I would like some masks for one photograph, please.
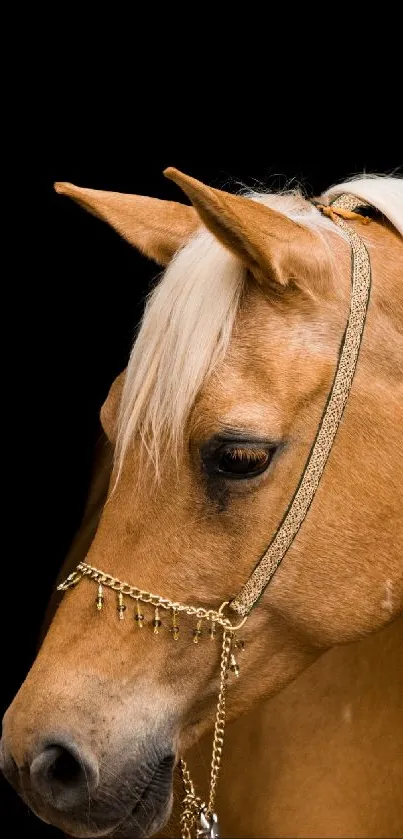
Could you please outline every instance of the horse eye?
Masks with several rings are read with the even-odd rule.
[[[233,444],[224,446],[216,452],[216,471],[217,473],[230,478],[245,478],[257,476],[263,472],[268,466],[271,460],[274,450],[273,448],[255,448],[251,446],[242,446]]]

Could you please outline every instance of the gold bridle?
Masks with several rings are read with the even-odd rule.
[[[330,206],[317,205],[320,210],[340,227],[351,246],[352,258],[350,309],[333,381],[317,432],[298,485],[291,501],[268,547],[239,593],[232,601],[226,601],[217,609],[207,609],[197,606],[182,604],[134,587],[84,562],[58,586],[58,590],[66,590],[75,586],[84,578],[92,579],[98,586],[96,609],[100,612],[104,605],[104,588],[110,588],[117,593],[117,613],[120,620],[124,620],[126,608],[125,597],[135,602],[134,617],[138,628],[142,629],[146,620],[140,604],[147,604],[155,610],[152,623],[154,634],[158,635],[162,628],[161,614],[166,610],[170,616],[170,630],[173,640],[177,641],[180,633],[178,618],[182,614],[192,616],[196,623],[193,633],[193,644],[198,644],[207,625],[210,638],[214,642],[218,632],[222,632],[220,667],[220,681],[214,730],[209,797],[207,804],[197,796],[185,761],[181,759],[179,763],[184,789],[181,820],[181,839],[190,839],[196,830],[197,839],[214,839],[219,836],[218,820],[214,809],[224,738],[228,677],[231,672],[237,678],[240,672],[236,655],[244,649],[244,641],[237,637],[237,633],[244,625],[250,612],[262,595],[295,538],[309,510],[320,481],[344,412],[356,369],[371,291],[371,267],[367,249],[361,238],[343,219],[369,221],[367,216],[354,212],[369,205],[352,195],[344,194],[334,200]],[[231,610],[242,619],[234,624],[225,612]]]

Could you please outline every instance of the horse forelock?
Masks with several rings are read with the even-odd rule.
[[[201,228],[174,257],[149,297],[142,322],[130,356],[119,413],[116,458],[119,471],[135,435],[139,434],[157,472],[164,451],[179,452],[187,419],[201,387],[227,353],[246,280],[246,271],[238,260],[205,228]],[[375,176],[363,176],[330,188],[320,198],[326,204],[345,191],[354,194],[380,211],[399,232],[403,234],[403,179]],[[343,236],[343,232],[298,190],[285,193],[248,192],[248,197],[273,209],[316,232],[320,241],[325,242],[331,261],[332,255],[328,234]]]

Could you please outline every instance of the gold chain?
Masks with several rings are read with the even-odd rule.
[[[199,814],[205,806],[200,797],[196,796],[193,783],[190,777],[190,774],[185,761],[182,758],[179,762],[179,767],[181,774],[184,791],[184,796],[182,802],[182,809],[180,821],[181,833],[181,839],[191,839],[193,829]]]
[[[57,586],[57,590],[65,591],[76,586],[84,577],[88,577],[98,583],[135,600],[170,611],[190,615],[230,629],[234,632],[242,627],[246,619],[234,626],[229,619],[223,615],[223,610],[229,603],[225,600],[218,610],[208,609],[198,606],[183,604],[137,588],[110,575],[84,562],[80,562],[75,570],[61,583]]]
[[[212,761],[211,766],[211,780],[208,810],[211,814],[214,810],[217,782],[220,769],[222,752],[224,739],[224,732],[226,716],[226,698],[228,671],[233,635],[232,631],[225,629],[223,634],[223,638],[220,668],[220,689],[217,704],[217,708],[214,733]]]
[[[181,839],[191,839],[193,829],[202,811],[209,817],[213,815],[224,740],[224,735],[226,716],[226,695],[229,664],[234,633],[230,628],[224,628],[220,666],[220,688],[218,697],[214,733],[211,768],[209,800],[207,805],[195,794],[194,786],[186,763],[182,758],[179,763],[184,790],[184,797],[182,803],[181,826]]]

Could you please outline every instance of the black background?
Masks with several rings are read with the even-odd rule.
[[[3,660],[0,709],[3,713],[25,676],[34,657],[41,621],[56,575],[81,519],[89,479],[93,449],[99,432],[98,413],[113,378],[124,368],[146,292],[159,270],[136,252],[109,228],[51,189],[56,179],[94,188],[153,195],[164,199],[183,200],[179,190],[162,176],[162,170],[170,164],[215,186],[236,190],[239,184],[281,187],[294,178],[313,195],[357,171],[392,172],[403,161],[391,151],[392,124],[377,152],[367,136],[354,136],[346,144],[339,132],[312,128],[298,136],[292,124],[280,132],[276,123],[258,135],[239,119],[230,129],[223,104],[221,130],[205,116],[202,130],[196,117],[177,126],[174,104],[168,120],[132,107],[132,119],[104,115],[92,117],[90,97],[85,118],[74,112],[74,102],[59,101],[57,110],[22,122],[16,166],[8,158],[10,185],[5,195],[9,221],[5,245],[11,256],[5,282],[3,324],[6,337],[3,401],[4,434],[3,487],[8,499],[8,513],[3,525],[6,551],[3,557],[2,595],[9,612],[3,630]],[[61,834],[33,817],[12,790],[1,780],[1,824],[12,824],[13,836],[52,838]]]

